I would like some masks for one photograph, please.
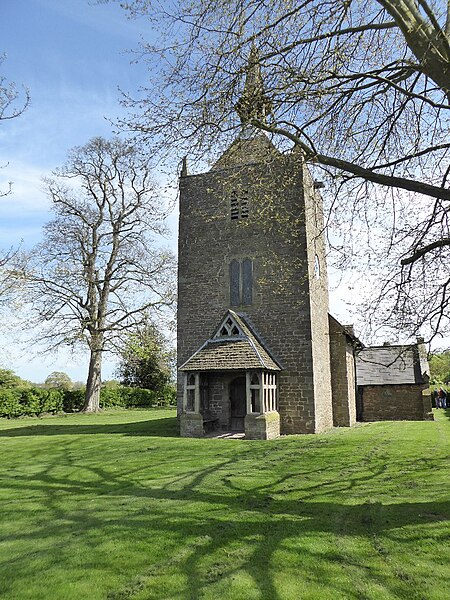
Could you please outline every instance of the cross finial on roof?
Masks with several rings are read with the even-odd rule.
[[[246,77],[243,94],[236,104],[235,108],[241,120],[243,126],[250,125],[255,120],[265,123],[267,115],[271,112],[272,104],[264,92],[264,88],[258,49],[254,46],[252,46],[249,57],[246,72]]]

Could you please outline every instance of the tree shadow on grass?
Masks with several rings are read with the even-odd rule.
[[[228,459],[215,458],[205,467],[192,468],[180,455],[178,462],[180,471],[170,469],[170,456],[166,473],[154,479],[148,477],[154,465],[150,459],[131,470],[126,463],[118,473],[106,465],[89,466],[79,460],[70,474],[64,473],[61,456],[35,474],[15,475],[4,485],[12,489],[16,498],[24,498],[43,493],[46,518],[41,527],[13,533],[11,538],[26,540],[29,548],[47,538],[51,553],[56,554],[62,550],[57,544],[74,534],[89,537],[94,530],[101,533],[91,537],[92,543],[99,546],[109,537],[119,546],[131,538],[137,543],[161,544],[159,556],[143,563],[108,594],[110,600],[131,600],[135,597],[157,598],[166,597],[196,600],[223,584],[229,586],[243,576],[252,581],[259,600],[277,600],[292,597],[282,586],[277,569],[282,564],[281,578],[307,582],[308,589],[326,590],[326,598],[367,599],[366,582],[385,590],[388,598],[420,598],[421,580],[401,566],[401,549],[392,557],[392,544],[408,544],[409,549],[428,535],[422,526],[439,526],[430,533],[430,541],[445,533],[445,524],[450,517],[450,502],[400,502],[392,504],[363,500],[377,490],[380,473],[373,464],[372,474],[361,468],[358,456],[343,460],[341,467],[349,470],[346,480],[331,471],[326,486],[335,485],[328,496],[318,485],[310,485],[305,476],[320,475],[314,463],[310,467],[297,465],[291,475],[275,476],[263,484],[258,477],[258,463],[247,450]],[[337,491],[353,490],[356,486],[362,499],[357,503],[330,500]],[[108,573],[121,567],[110,565],[111,556],[95,556],[95,568]],[[31,576],[28,554],[26,553],[9,567]],[[170,592],[170,582],[174,572],[182,574],[183,591]],[[364,545],[365,553],[359,553],[347,545],[352,537]],[[61,508],[61,492],[73,502],[73,509]],[[244,479],[251,462],[254,472]],[[426,473],[426,465],[419,465],[420,473]],[[9,518],[13,518],[15,507],[11,505]],[[165,596],[157,596],[162,584]],[[403,538],[399,533],[402,528],[408,528]],[[78,469],[85,473],[78,480]]]
[[[168,417],[127,423],[107,424],[72,424],[68,425],[64,424],[34,424],[27,426],[0,430],[0,437],[44,436],[63,435],[109,435],[114,434],[134,436],[179,437],[178,425],[176,417]]]

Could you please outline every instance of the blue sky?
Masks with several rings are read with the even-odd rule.
[[[64,163],[69,148],[84,144],[94,136],[110,136],[114,130],[108,119],[114,120],[125,113],[119,102],[119,88],[132,94],[145,84],[146,66],[135,62],[129,51],[137,48],[141,39],[149,39],[150,32],[145,20],[129,20],[117,3],[98,3],[93,0],[0,0],[0,53],[7,54],[0,73],[18,85],[24,85],[30,90],[31,104],[23,115],[16,119],[0,122],[0,165],[6,165],[0,172],[0,190],[5,188],[8,181],[13,181],[13,194],[0,199],[0,249],[21,243],[29,248],[40,240],[42,225],[50,219],[49,203],[42,190],[41,178]],[[76,358],[63,353],[53,358],[33,357],[30,349],[21,350],[7,323],[0,331],[0,367],[12,368],[23,378],[38,382],[55,370],[67,372],[73,380],[85,380],[87,371],[86,355]],[[347,307],[335,291],[331,297],[333,313],[349,322]],[[105,361],[103,379],[111,378],[114,368],[113,363]],[[172,245],[176,243],[176,213],[168,220],[173,233]],[[349,296],[349,287],[345,285],[340,287],[340,295]]]
[[[5,188],[8,181],[13,181],[13,194],[0,200],[0,249],[21,243],[27,248],[40,241],[42,225],[50,219],[49,203],[42,190],[41,178],[64,163],[69,148],[84,144],[95,135],[109,137],[114,132],[109,120],[124,114],[119,102],[119,88],[133,93],[145,82],[146,70],[143,64],[134,64],[129,50],[137,47],[142,36],[148,38],[149,32],[144,20],[129,20],[122,9],[115,3],[98,4],[89,0],[0,0],[0,53],[7,54],[0,73],[11,81],[29,88],[31,103],[25,113],[17,119],[0,122],[0,165],[6,165],[0,172],[0,190]],[[86,357],[74,358],[63,353],[57,357],[32,359],[29,350],[19,350],[15,337],[8,329],[0,333],[0,366],[14,369],[20,376],[33,381],[43,381],[52,370],[64,370],[75,380],[84,380],[87,372]],[[113,365],[106,361],[103,375],[105,379],[111,377]],[[175,214],[169,222],[175,231]]]

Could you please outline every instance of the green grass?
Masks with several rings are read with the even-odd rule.
[[[229,599],[238,600],[371,599],[444,600],[450,598],[450,411],[437,411],[437,421],[368,424],[315,436],[293,436],[270,442],[179,438],[173,411],[153,410],[0,421],[0,597],[4,600],[58,600]]]

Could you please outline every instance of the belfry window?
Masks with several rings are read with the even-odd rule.
[[[231,220],[235,220],[244,219],[248,218],[249,214],[249,194],[248,190],[232,190],[230,197],[230,216]]]
[[[246,305],[252,304],[253,298],[253,260],[246,258],[241,262],[235,259],[230,262],[230,302],[231,306]]]

